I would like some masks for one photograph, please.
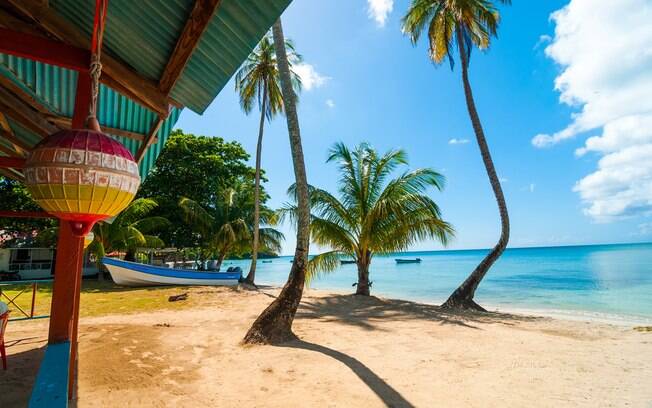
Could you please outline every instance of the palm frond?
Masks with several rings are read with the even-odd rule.
[[[311,282],[323,275],[334,272],[341,264],[340,257],[348,254],[338,251],[329,251],[313,256],[308,262],[306,273],[306,285],[310,286]]]

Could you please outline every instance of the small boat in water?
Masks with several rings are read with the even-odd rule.
[[[421,263],[422,260],[419,258],[415,258],[417,259],[395,259],[396,263],[399,264],[408,264]]]
[[[354,264],[357,262],[354,260],[340,260],[340,261],[342,265],[349,264]]]
[[[126,286],[131,286],[186,285],[217,285],[230,286],[237,285],[242,277],[242,270],[239,268],[231,268],[226,272],[211,272],[169,268],[136,263],[105,257],[101,261],[107,268],[116,284]]]

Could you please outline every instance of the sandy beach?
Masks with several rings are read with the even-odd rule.
[[[188,407],[353,407],[509,406],[513,407],[610,406],[652,407],[652,333],[635,330],[630,326],[505,314],[449,314],[434,306],[398,300],[359,297],[308,290],[293,326],[302,340],[281,346],[244,347],[239,343],[252,321],[276,293],[271,287],[260,292],[219,288],[191,288],[188,296],[195,306],[172,309],[143,313],[87,317],[81,319],[78,402],[79,407]],[[12,322],[7,333],[9,371],[0,372],[0,407],[25,407],[47,336],[47,320]]]

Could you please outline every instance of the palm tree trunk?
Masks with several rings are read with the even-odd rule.
[[[273,34],[286,116],[296,183],[298,207],[297,238],[294,258],[288,280],[279,295],[261,314],[256,320],[245,336],[243,342],[250,344],[274,344],[296,339],[296,335],[292,331],[292,324],[303,293],[308,256],[310,234],[309,230],[310,214],[308,188],[298,117],[296,107],[296,97],[292,85],[283,32],[280,18],[273,25]]]
[[[461,30],[457,30],[457,39],[462,65],[462,75],[467,106],[483,161],[499,210],[501,221],[501,233],[499,241],[463,283],[456,289],[442,306],[449,308],[458,308],[484,311],[484,309],[473,300],[476,289],[490,268],[503,253],[509,241],[510,228],[509,217],[503,192],[494,165],[475,104],[468,76],[468,56],[465,46],[464,37]]]
[[[356,287],[356,295],[370,296],[369,268],[370,263],[368,259],[364,258],[360,258],[357,263],[358,271],[358,281]]]
[[[226,256],[226,252],[219,254],[216,264],[216,270],[219,271],[220,271],[222,264]]]
[[[267,99],[267,85],[264,80],[264,86],[258,137],[256,155],[255,177],[254,204],[253,234],[252,245],[251,263],[249,272],[245,280],[248,283],[253,285],[255,280],[255,275],[258,255],[260,211],[260,183],[261,161],[263,135],[264,131],[265,115]]]

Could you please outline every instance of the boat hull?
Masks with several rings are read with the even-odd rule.
[[[233,286],[238,284],[242,274],[238,273],[205,272],[184,270],[154,266],[119,260],[111,258],[103,258],[102,261],[109,271],[115,283],[124,286],[150,286],[169,285],[184,286],[191,285],[214,286]]]

